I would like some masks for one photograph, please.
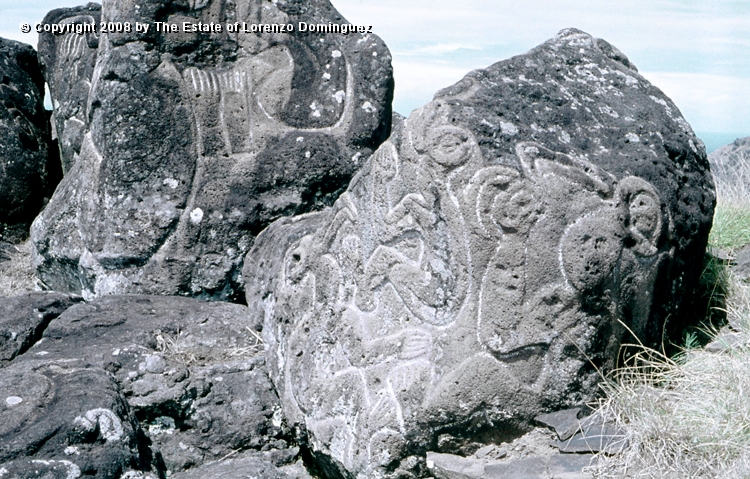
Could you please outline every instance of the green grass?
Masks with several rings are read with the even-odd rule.
[[[741,201],[719,201],[714,214],[713,226],[709,236],[709,245],[720,248],[731,254],[735,253],[744,246],[750,244],[750,197]]]

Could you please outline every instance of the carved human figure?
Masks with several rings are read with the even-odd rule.
[[[521,166],[487,165],[470,131],[444,124],[445,111],[434,105],[406,124],[406,139],[399,150],[387,142],[372,159],[370,168],[335,204],[326,227],[300,238],[286,253],[283,294],[295,325],[288,335],[288,381],[296,403],[308,419],[308,428],[339,443],[337,457],[344,465],[378,461],[386,448],[403,447],[408,422],[428,420],[436,414],[457,414],[488,403],[512,407],[539,394],[551,380],[549,362],[561,359],[561,351],[592,322],[588,317],[619,311],[618,283],[637,266],[630,256],[647,259],[657,254],[667,223],[662,202],[650,184],[634,176],[618,180],[585,160],[551,151],[535,143],[520,142],[515,150]],[[596,308],[583,311],[587,299],[606,287],[610,291]],[[328,318],[322,338],[318,318]],[[365,462],[356,450],[368,450]]]

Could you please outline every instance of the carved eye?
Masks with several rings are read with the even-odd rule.
[[[523,183],[519,182],[510,186],[508,190],[498,195],[492,205],[492,216],[495,222],[502,228],[516,230],[524,226],[531,227],[542,210],[542,206],[535,194],[533,190]]]
[[[629,206],[630,211],[631,225],[646,238],[653,239],[654,235],[658,233],[660,218],[659,206],[656,200],[650,195],[645,193],[641,193],[634,197]]]
[[[458,166],[467,160],[469,156],[470,140],[469,133],[454,127],[443,127],[435,130],[430,133],[430,140],[431,149],[428,151],[431,157],[438,163],[445,166]]]

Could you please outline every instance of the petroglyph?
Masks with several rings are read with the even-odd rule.
[[[651,293],[659,266],[674,254],[665,239],[673,233],[665,203],[650,182],[630,174],[619,178],[580,155],[557,152],[532,141],[516,141],[512,157],[492,162],[483,153],[474,132],[454,121],[457,108],[451,100],[467,98],[477,90],[468,80],[466,90],[445,95],[413,113],[397,136],[398,145],[386,141],[329,211],[270,226],[259,238],[246,260],[248,304],[265,316],[264,336],[274,354],[282,397],[292,421],[303,421],[318,447],[348,471],[363,471],[369,477],[388,477],[382,470],[418,434],[429,434],[431,425],[461,428],[480,416],[493,425],[540,410],[563,388],[579,388],[589,374],[588,359],[615,342],[618,320],[643,326],[651,313]],[[263,260],[284,244],[283,267],[269,274]]]
[[[375,35],[320,34],[313,37],[286,33],[210,35],[204,38],[153,31],[153,35],[109,32],[92,58],[91,41],[48,38],[49,66],[70,95],[63,95],[71,111],[56,120],[63,147],[63,158],[71,164],[81,158],[82,169],[50,203],[66,213],[39,219],[36,230],[41,261],[38,271],[50,287],[77,292],[88,297],[119,292],[184,294],[208,298],[241,300],[240,267],[254,236],[273,220],[282,216],[330,206],[362,163],[389,134],[392,81],[389,52]],[[193,3],[190,20],[215,22],[215,14],[242,22],[295,24],[310,17],[323,21],[337,14],[326,1],[302,9],[283,2],[210,0]],[[95,60],[89,76],[72,86],[58,68],[72,56]],[[57,13],[71,22],[83,21],[84,7]],[[64,235],[65,250],[56,251],[58,243],[41,237]],[[74,101],[72,93],[85,93],[85,102]],[[177,23],[178,13],[165,19]],[[62,217],[78,218],[68,223]]]

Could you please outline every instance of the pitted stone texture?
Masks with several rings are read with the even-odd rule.
[[[9,298],[0,297],[0,368],[30,348],[35,342],[39,340],[50,321],[57,317],[75,303],[81,301],[81,298],[54,292],[40,292],[36,293],[28,293]]]
[[[672,102],[637,73],[624,56],[606,43],[576,30],[564,30],[555,38],[524,55],[473,72],[406,119],[403,132],[394,132],[400,144],[384,143],[330,210],[277,221],[257,237],[243,268],[248,306],[263,318],[269,368],[289,421],[306,426],[314,456],[332,477],[423,477],[425,452],[447,433],[460,442],[497,442],[528,431],[536,415],[592,401],[600,375],[614,367],[622,340],[630,338],[623,323],[646,344],[660,340],[665,317],[679,313],[684,293],[688,298],[699,272],[688,260],[705,249],[714,200],[705,152]]]
[[[49,12],[41,22],[45,24],[96,25],[96,31],[81,33],[72,32],[54,36],[51,32],[41,32],[39,36],[38,49],[40,62],[49,88],[53,107],[53,138],[57,138],[64,172],[69,171],[79,155],[84,135],[89,125],[89,96],[97,54],[101,16],[101,5],[94,3],[90,3],[85,6],[55,9]]]
[[[0,38],[0,240],[18,242],[28,235],[28,228],[49,197],[55,185],[50,183],[52,179],[48,172],[49,134],[45,112],[43,106],[44,82],[34,49],[29,45],[14,41]]]
[[[81,293],[86,297],[115,293],[179,294],[212,299],[241,299],[242,283],[239,278],[242,260],[257,233],[275,219],[331,205],[363,162],[389,134],[393,84],[389,52],[381,40],[372,34],[246,33],[156,33],[154,22],[282,24],[346,22],[327,0],[290,1],[218,0],[191,2],[191,9],[166,0],[140,5],[124,0],[110,0],[103,3],[101,16],[108,22],[151,24],[148,34],[129,32],[101,34],[86,111],[90,123],[82,141],[78,158],[43,214],[36,221],[33,233],[38,274],[52,289]],[[78,105],[78,99],[61,95],[58,101]]]
[[[10,477],[56,477],[65,478],[90,477],[100,479],[119,479],[124,471],[150,468],[148,454],[141,455],[138,440],[139,429],[117,384],[105,371],[95,368],[82,368],[63,362],[42,364],[37,361],[17,361],[0,371],[0,463],[11,473]]]
[[[284,439],[290,436],[285,424],[277,394],[266,373],[256,336],[247,330],[247,310],[244,306],[226,303],[211,303],[180,297],[107,296],[86,304],[75,305],[50,324],[41,340],[19,359],[55,363],[64,363],[108,371],[118,383],[141,427],[150,439],[154,454],[159,453],[166,470],[174,473],[220,459],[237,451],[268,451],[280,465],[295,461],[298,451],[292,451]]]

